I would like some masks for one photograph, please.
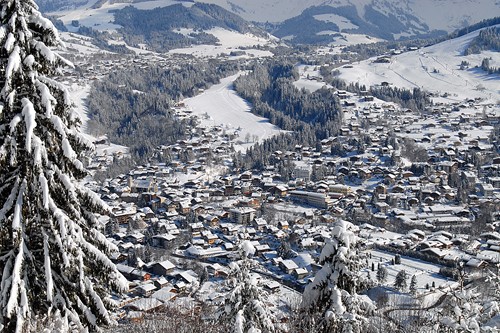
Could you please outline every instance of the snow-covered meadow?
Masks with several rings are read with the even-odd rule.
[[[392,56],[390,63],[376,63],[374,58],[366,60],[348,67],[340,68],[340,78],[350,82],[357,82],[367,86],[378,85],[385,81],[397,87],[401,87],[410,89],[419,88],[442,95],[448,93],[446,98],[440,98],[439,101],[457,102],[469,98],[481,98],[489,102],[496,103],[500,100],[500,77],[496,75],[489,75],[475,66],[480,66],[483,58],[491,58],[492,65],[497,66],[500,62],[500,53],[487,51],[477,54],[463,56],[463,52],[469,43],[478,35],[480,31],[476,31],[464,36],[414,51],[407,52],[396,56]],[[460,70],[460,65],[463,60],[470,63],[469,69]]]
[[[243,73],[241,73],[222,79],[221,83],[213,86],[201,94],[192,98],[185,99],[185,105],[201,118],[204,125],[225,125],[230,130],[238,130],[239,144],[234,147],[237,151],[245,150],[254,143],[252,139],[256,138],[261,141],[280,133],[280,129],[273,125],[266,119],[255,115],[250,112],[251,108],[247,101],[238,96],[232,87],[234,80]],[[247,137],[251,140],[246,142]]]
[[[252,58],[256,57],[260,58],[273,56],[272,52],[265,50],[260,50],[254,47],[257,46],[271,46],[275,45],[276,39],[271,37],[267,38],[259,37],[249,33],[243,34],[218,27],[207,30],[206,33],[210,34],[216,37],[219,41],[217,45],[197,45],[185,48],[180,48],[172,50],[168,53],[175,54],[187,54],[202,58],[207,57],[216,57],[220,55],[229,55],[233,52],[244,51],[245,55],[235,56],[231,58]],[[244,47],[244,50],[239,49]]]

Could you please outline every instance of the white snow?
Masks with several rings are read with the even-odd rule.
[[[238,47],[244,47],[245,49],[246,57],[270,57],[274,55],[269,51],[261,50],[250,47],[257,46],[272,45],[273,41],[270,39],[256,36],[248,33],[244,34],[218,27],[204,31],[216,37],[220,41],[215,45],[197,45],[190,47],[171,50],[169,53],[176,54],[190,54],[197,57],[216,57],[220,55],[229,55],[233,51],[241,51]]]
[[[245,240],[241,245],[240,247],[246,257],[255,255],[256,250],[251,241],[247,240]]]
[[[243,143],[243,141],[247,135],[257,136],[259,141],[266,139],[280,133],[280,129],[270,123],[267,119],[256,116],[250,112],[251,107],[245,100],[238,96],[232,88],[233,81],[243,73],[241,73],[222,79],[221,83],[213,86],[201,94],[192,98],[189,98],[184,101],[187,107],[191,109],[193,113],[198,115],[203,119],[203,115],[206,114],[211,118],[202,121],[209,125],[215,125],[224,124],[236,129],[240,129],[238,134],[241,141],[241,144],[234,148],[238,150],[244,150],[249,147],[253,143]]]
[[[320,14],[322,15],[317,15],[313,16],[315,19],[321,21],[334,23],[339,27],[340,31],[347,29],[354,29],[358,28],[358,26],[354,24],[348,19],[342,16],[334,14]]]
[[[7,66],[5,72],[6,81],[4,89],[8,88],[10,84],[11,78],[14,72],[17,72],[19,69],[21,61],[20,56],[20,50],[19,46],[15,46],[9,56]]]
[[[45,272],[47,295],[47,300],[49,303],[52,302],[53,298],[53,283],[51,265],[50,255],[49,251],[48,240],[48,236],[44,233],[43,238],[44,236],[44,260]]]
[[[34,109],[33,104],[27,98],[23,98],[21,102],[23,107],[22,112],[26,126],[26,150],[31,153],[31,145],[33,134],[34,129],[36,126],[36,120],[35,122],[36,113]]]
[[[48,184],[47,180],[43,174],[40,174],[39,177],[39,182],[42,189],[43,207],[46,209],[48,209],[49,196],[49,191]]]
[[[479,30],[461,37],[415,51],[407,52],[397,56],[393,56],[390,63],[374,63],[374,59],[370,59],[357,64],[353,64],[353,68],[340,68],[341,73],[340,78],[350,82],[358,82],[367,86],[379,84],[384,81],[388,82],[398,87],[403,87],[408,89],[421,88],[428,91],[442,94],[446,92],[450,93],[447,100],[452,102],[477,97],[494,103],[500,100],[500,93],[498,86],[500,79],[499,75],[490,75],[478,69],[472,67],[481,65],[482,58],[491,57],[495,63],[500,63],[500,52],[483,52],[477,55],[462,56],[463,51],[470,41],[479,34]],[[462,60],[469,61],[471,69],[460,71],[459,66]]]

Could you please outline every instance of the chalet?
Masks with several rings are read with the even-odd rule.
[[[188,201],[183,201],[179,203],[179,213],[183,215],[188,215],[191,209],[191,203]]]
[[[159,290],[158,290],[151,295],[151,298],[156,299],[164,303],[174,300],[177,296],[176,292],[173,292],[176,290],[172,287],[166,287]]]
[[[288,274],[292,274],[295,269],[299,268],[295,262],[289,259],[287,259],[279,262],[279,264],[280,268]]]
[[[157,289],[160,289],[169,287],[173,287],[167,279],[163,276],[161,276],[161,277],[154,280],[153,282]]]
[[[208,273],[212,275],[213,276],[217,277],[219,276],[226,277],[229,275],[229,271],[228,268],[217,263],[213,264],[211,264],[206,266]]]
[[[172,273],[176,266],[171,262],[168,260],[164,260],[166,261],[159,262],[152,265],[150,270],[153,274],[161,276],[165,276],[171,273]]]
[[[281,286],[279,282],[271,280],[265,280],[262,284],[264,288],[265,289],[273,293],[279,291]]]
[[[135,206],[134,206],[124,210],[113,210],[110,215],[111,219],[111,220],[115,220],[117,223],[122,224],[127,224],[130,222],[137,212]]]
[[[219,238],[215,235],[210,232],[206,232],[204,233],[202,232],[203,237],[206,242],[210,245],[216,244],[215,243]]]
[[[173,244],[174,241],[177,237],[169,233],[166,233],[162,234],[156,235],[152,237],[152,244],[153,246],[162,248],[166,249],[170,248]]]
[[[267,221],[262,218],[257,218],[253,220],[252,225],[259,231],[264,231],[267,225]]]
[[[144,312],[152,312],[158,309],[163,306],[163,302],[155,298],[140,298],[136,300],[123,306],[123,309]]]
[[[133,244],[143,244],[144,242],[145,237],[142,233],[136,232],[137,233],[130,234],[126,236],[124,240]]]
[[[137,280],[145,281],[150,280],[151,276],[148,272],[143,271],[136,268],[121,264],[117,264],[116,266],[119,272],[126,278],[130,281]]]
[[[294,268],[292,275],[297,279],[302,279],[306,277],[309,273],[306,269],[302,268],[296,268],[295,270]]]
[[[283,230],[287,230],[289,229],[289,225],[288,221],[279,221],[278,223],[278,227]]]
[[[146,283],[148,284],[141,285],[136,288],[136,291],[140,296],[147,297],[151,296],[156,289],[157,289],[155,285],[151,283]]]

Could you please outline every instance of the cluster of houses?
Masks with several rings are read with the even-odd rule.
[[[123,275],[131,281],[131,297],[124,306],[132,317],[143,311],[148,311],[187,293],[199,284],[201,275],[185,266],[172,264],[180,259],[203,263],[211,278],[228,276],[226,263],[238,257],[238,244],[243,240],[252,240],[263,273],[272,278],[263,279],[262,285],[270,291],[277,291],[283,283],[301,291],[318,269],[317,260],[325,241],[329,236],[331,223],[337,219],[347,219],[361,226],[360,234],[368,246],[419,257],[440,263],[463,261],[473,270],[500,263],[499,203],[500,199],[500,158],[493,157],[496,143],[491,138],[492,125],[499,121],[498,109],[477,107],[471,101],[440,112],[429,111],[425,116],[390,105],[368,104],[361,95],[348,97],[358,99],[361,106],[346,107],[344,134],[323,140],[320,147],[296,146],[292,151],[275,151],[266,169],[240,172],[227,165],[218,172],[208,172],[212,163],[230,158],[234,136],[219,126],[197,128],[192,137],[158,149],[170,162],[138,167],[127,174],[107,181],[96,189],[112,208],[111,216],[103,221],[104,230],[120,251],[114,259]],[[425,160],[411,161],[412,155],[401,153],[408,138],[425,153]],[[293,170],[288,181],[276,170],[283,159],[292,162]],[[190,112],[180,105],[176,110],[181,117],[191,117]],[[443,118],[451,119],[467,117],[467,122],[451,123]],[[478,164],[480,159],[489,160],[489,164]]]
[[[139,320],[144,312],[152,311],[167,304],[182,304],[181,300],[193,296],[206,279],[222,281],[229,273],[226,263],[238,257],[238,244],[249,239],[256,249],[256,259],[260,264],[262,286],[271,292],[278,292],[283,284],[298,291],[313,278],[318,268],[317,260],[326,239],[330,237],[330,224],[338,219],[346,219],[360,226],[359,234],[369,248],[378,248],[388,252],[410,255],[442,264],[464,261],[472,270],[500,264],[500,168],[499,147],[492,134],[500,119],[499,105],[481,105],[481,101],[469,100],[451,105],[434,105],[422,113],[378,100],[366,92],[355,94],[338,90],[338,95],[344,104],[344,124],[339,135],[322,140],[316,147],[297,145],[291,150],[274,152],[264,170],[241,171],[233,169],[230,162],[236,133],[221,126],[196,126],[190,138],[157,149],[167,162],[141,166],[94,187],[111,208],[111,215],[101,218],[104,233],[119,249],[111,258],[130,283],[129,295],[120,301],[127,320]],[[88,62],[80,71],[105,73],[114,67],[132,64],[147,66],[150,61],[163,61],[149,55],[139,58],[126,57],[106,60],[103,64]],[[109,165],[110,158],[96,155],[89,166],[97,170]],[[180,103],[174,110],[179,118],[196,117]],[[290,165],[287,175],[279,174],[279,165]],[[79,81],[78,70],[68,80]],[[214,293],[209,299],[216,301],[220,294]]]

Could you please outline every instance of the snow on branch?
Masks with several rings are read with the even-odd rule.
[[[48,118],[52,117],[53,111],[53,110],[52,106],[57,104],[56,100],[52,95],[47,85],[37,80],[36,85],[36,86],[40,93],[41,97],[41,102],[42,104],[45,108],[46,113],[46,117]]]
[[[22,274],[22,269],[24,261],[24,255],[25,245],[23,237],[21,237],[20,242],[18,246],[18,250],[11,275],[11,282],[9,299],[6,308],[6,312],[8,316],[12,316],[19,305],[19,300],[21,285],[23,281],[21,278]]]
[[[34,128],[36,127],[36,112],[32,103],[27,98],[23,98],[22,101],[22,107],[23,105],[22,114],[22,116],[23,114],[26,125],[26,150],[31,153],[31,145]]]
[[[20,50],[19,46],[16,45],[12,51],[8,59],[7,65],[5,71],[5,78],[6,78],[4,87],[2,93],[6,93],[9,89],[10,91],[10,86],[13,74],[19,70],[21,62],[20,55]]]
[[[49,247],[49,242],[47,234],[43,231],[44,245],[44,261],[45,275],[46,281],[47,299],[48,303],[53,301],[53,290],[54,284],[53,286],[52,272],[50,256]]]
[[[0,220],[2,220],[2,221],[6,219],[6,214],[10,211],[13,206],[15,199],[19,189],[19,178],[16,178],[15,182],[14,180],[14,185],[9,196],[5,202],[3,207],[1,208],[0,213]]]
[[[26,187],[26,180],[23,180],[19,192],[17,193],[17,197],[16,204],[15,204],[13,217],[12,224],[12,228],[15,232],[21,229],[22,211],[23,202],[23,198]]]

